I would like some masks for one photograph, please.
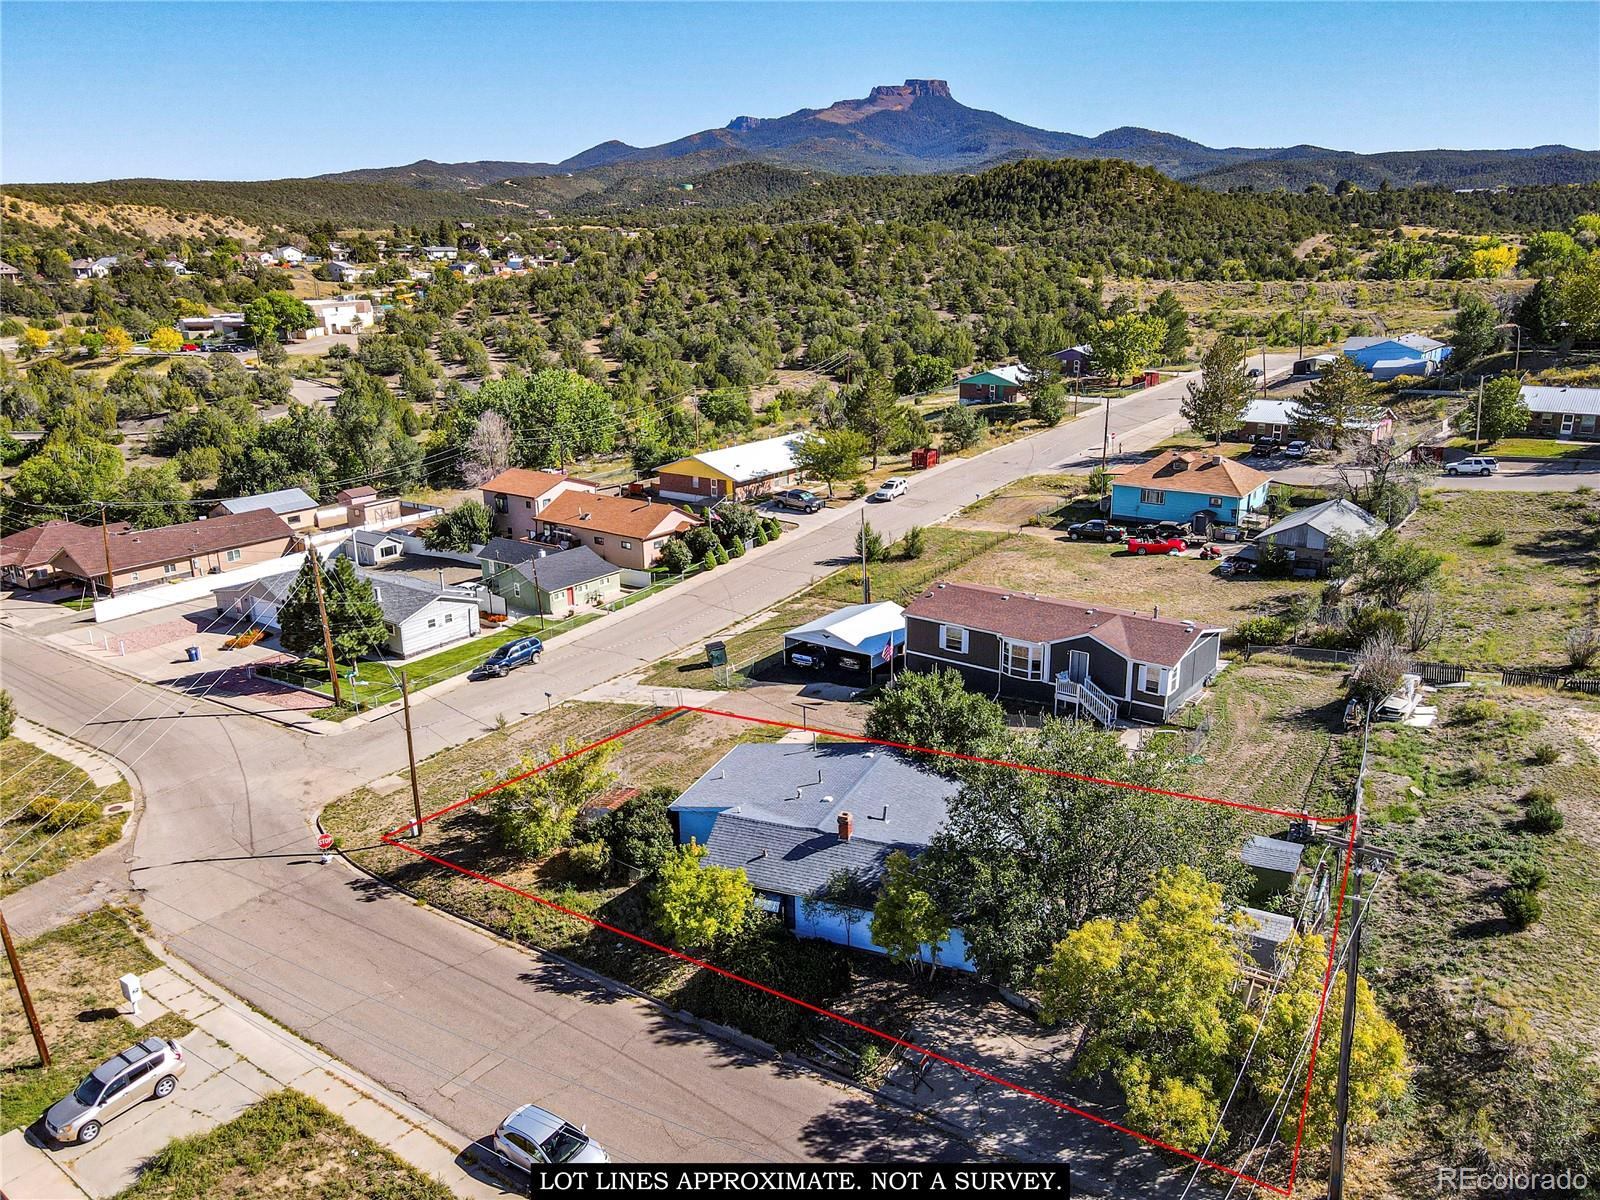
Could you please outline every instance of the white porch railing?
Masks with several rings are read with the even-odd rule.
[[[1081,712],[1085,712],[1108,729],[1115,724],[1116,703],[1088,678],[1078,681],[1071,679],[1065,672],[1057,676],[1055,688],[1055,705],[1058,710],[1063,703],[1076,704]]]

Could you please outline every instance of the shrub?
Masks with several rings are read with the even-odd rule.
[[[735,559],[742,558],[746,552],[745,546],[742,540],[734,539],[726,552],[730,558]]]
[[[1473,699],[1464,702],[1456,708],[1453,715],[1457,722],[1465,724],[1475,724],[1496,719],[1500,716],[1500,707],[1495,701],[1487,699]]]
[[[766,523],[766,529],[769,540],[778,540],[782,533],[782,523],[776,518],[769,518]]]
[[[99,803],[93,799],[73,801],[42,794],[30,801],[27,807],[28,816],[35,822],[41,823],[46,830],[56,832],[99,817],[101,810]]]
[[[757,527],[754,537],[755,546],[766,546],[770,540],[767,533],[765,524],[763,523]]]
[[[1406,616],[1399,611],[1374,605],[1360,607],[1351,617],[1347,626],[1347,633],[1357,645],[1375,637],[1383,636],[1403,645],[1407,641],[1408,625]]]
[[[1503,529],[1497,528],[1492,528],[1482,533],[1477,539],[1477,544],[1486,547],[1492,547],[1502,545],[1505,539],[1505,533]]]
[[[1600,657],[1600,628],[1589,627],[1581,629],[1573,629],[1567,634],[1565,646],[1569,665],[1575,670],[1585,670]]]
[[[1536,892],[1522,887],[1512,887],[1502,894],[1499,901],[1502,912],[1508,922],[1516,929],[1524,929],[1539,920],[1542,915],[1543,907],[1542,901]]]
[[[1237,644],[1281,645],[1287,643],[1295,632],[1295,624],[1283,618],[1271,616],[1255,616],[1241,622],[1233,629],[1233,638]]]
[[[574,846],[568,853],[569,860],[576,869],[593,878],[604,878],[609,871],[611,860],[611,849],[605,841],[591,841]]]
[[[1535,833],[1548,834],[1557,832],[1564,826],[1564,816],[1553,799],[1542,796],[1531,801],[1526,810],[1526,826]]]
[[[10,737],[12,732],[15,716],[15,705],[8,691],[0,690],[0,740]]]
[[[901,556],[906,559],[919,559],[925,551],[926,545],[925,531],[919,526],[912,526],[906,532],[901,540],[900,547]]]
[[[592,827],[593,833],[608,845],[612,865],[637,869],[646,873],[653,872],[673,851],[675,845],[668,807],[677,795],[669,788],[655,787],[624,802],[621,806],[597,819]]]
[[[1531,761],[1537,765],[1550,765],[1556,763],[1560,756],[1560,748],[1552,742],[1542,742],[1535,746],[1531,754]]]
[[[1534,892],[1541,890],[1546,884],[1548,876],[1543,866],[1533,862],[1522,862],[1515,865],[1510,871],[1509,878],[1512,888],[1520,888]]]
[[[704,570],[709,571],[715,568],[718,564],[718,559],[715,551],[708,550],[702,560],[702,566]]]
[[[687,544],[681,538],[673,537],[666,542],[661,551],[660,565],[673,574],[681,574],[690,569],[694,561],[692,553]]]

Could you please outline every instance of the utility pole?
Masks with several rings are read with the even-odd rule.
[[[420,800],[420,793],[414,748],[409,691],[408,673],[402,670],[400,677],[403,702],[403,709],[410,783],[415,815],[414,836],[420,840],[423,822]]]
[[[320,622],[322,629],[325,653],[335,709],[342,705],[341,691],[334,654],[333,642],[327,615],[320,564],[320,557],[308,538],[303,542],[312,568]]]
[[[1329,1200],[1343,1200],[1346,1156],[1348,1144],[1349,1094],[1350,1061],[1354,1035],[1358,972],[1364,903],[1363,888],[1366,871],[1363,865],[1353,865],[1353,879],[1351,901],[1351,928],[1345,964],[1345,982],[1335,1100],[1335,1131],[1331,1149]],[[1354,845],[1350,850],[1352,857],[1359,853]]]
[[[1104,410],[1104,419],[1101,464],[1102,470],[1106,470],[1109,438],[1109,417],[1111,405],[1111,398],[1108,394],[1103,400]]]
[[[51,1067],[51,1057],[25,979],[9,928],[0,911],[0,935],[32,1035],[41,1064],[45,1068]]]
[[[1478,453],[1481,448],[1482,441],[1481,432],[1481,420],[1484,391],[1484,380],[1480,375],[1475,419],[1474,454]]]
[[[101,509],[101,527],[108,593],[111,598],[115,598],[115,586],[107,520],[107,506],[102,502]]]
[[[871,602],[868,569],[865,505],[861,511],[860,551],[862,579],[862,600],[864,604]]]

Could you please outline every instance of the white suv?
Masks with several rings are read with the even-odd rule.
[[[1496,458],[1485,456],[1468,457],[1446,467],[1446,474],[1451,476],[1475,474],[1481,476],[1487,476],[1498,472],[1498,463]]]

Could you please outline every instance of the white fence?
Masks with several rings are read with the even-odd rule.
[[[212,595],[219,588],[248,582],[289,571],[298,571],[304,561],[304,551],[249,565],[232,570],[183,579],[95,600],[93,607],[94,620],[98,623]]]

